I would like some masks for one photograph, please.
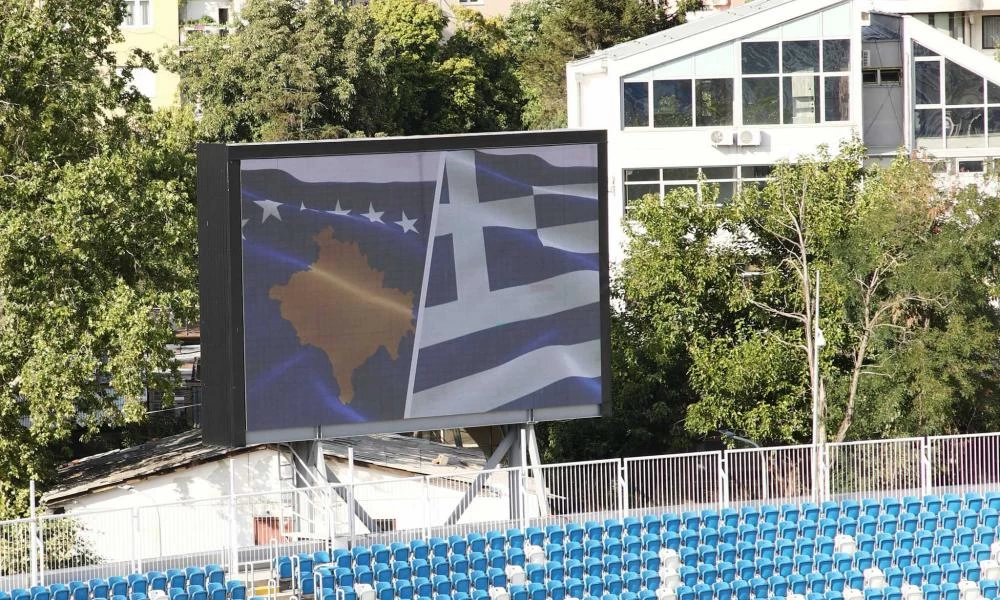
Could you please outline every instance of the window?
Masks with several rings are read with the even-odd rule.
[[[880,68],[878,69],[866,69],[862,71],[862,76],[864,85],[869,86],[897,86],[901,84],[901,68]]]
[[[694,191],[700,196],[704,192],[703,184],[710,184],[716,186],[718,191],[717,203],[729,203],[741,187],[749,185],[762,185],[773,170],[772,165],[749,165],[738,167],[677,167],[641,169],[626,169],[623,176],[625,191],[625,205],[626,211],[631,203],[649,194],[666,195],[678,189],[689,189]]]
[[[151,22],[150,17],[150,0],[125,0],[125,16],[122,25],[128,27],[132,27],[149,26]]]
[[[743,125],[790,124],[813,124],[825,121],[849,121],[849,95],[848,72],[850,53],[850,41],[846,39],[827,40],[792,40],[777,42],[743,42],[742,95]]]
[[[982,49],[996,49],[1000,40],[1000,15],[984,15],[982,18]]]
[[[697,98],[696,107],[696,126],[731,126],[733,122],[733,81],[730,77],[726,79],[701,79],[696,81]]]
[[[218,8],[218,22],[223,25],[228,24],[229,20],[229,8]]]
[[[653,127],[687,127],[692,125],[692,82],[688,79],[681,80],[662,80],[653,82]]]
[[[935,13],[913,14],[915,18],[936,29],[944,34],[964,43],[965,39],[964,30],[965,12],[943,12],[941,13]]]
[[[1000,147],[1000,86],[986,80],[980,75],[950,60],[937,56],[922,56],[915,59],[915,105],[914,134],[917,145],[928,149]]]
[[[624,82],[624,123],[625,127],[648,126],[649,116],[649,103],[648,90],[649,86],[647,82]]]

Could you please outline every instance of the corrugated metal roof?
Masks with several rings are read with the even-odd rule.
[[[76,496],[114,487],[128,482],[194,466],[226,457],[268,447],[264,445],[230,448],[203,444],[201,430],[193,430],[128,448],[115,450],[79,459],[63,465],[58,470],[58,483],[43,495],[45,502],[60,502]],[[325,455],[346,459],[349,447],[353,447],[356,462],[404,471],[417,475],[444,475],[467,470],[481,469],[485,462],[482,452],[476,448],[457,448],[423,439],[393,434],[384,434],[324,441]],[[437,465],[432,462],[442,454],[447,457],[447,465]]]

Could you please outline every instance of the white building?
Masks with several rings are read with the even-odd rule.
[[[665,193],[678,186],[697,187],[699,177],[719,185],[723,202],[745,184],[765,178],[776,162],[815,152],[822,143],[833,149],[856,134],[874,157],[892,157],[901,148],[924,151],[938,161],[941,170],[963,178],[986,170],[992,157],[1000,157],[1000,64],[992,58],[1000,38],[1000,0],[759,0],[695,19],[690,23],[601,51],[567,66],[569,127],[608,129],[609,215],[612,260],[621,258],[623,235],[620,225],[629,201],[654,192]]]

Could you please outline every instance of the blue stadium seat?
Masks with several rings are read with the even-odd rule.
[[[455,592],[465,593],[468,594],[471,589],[471,581],[467,574],[459,573],[452,573],[450,577],[451,589]]]
[[[971,559],[972,551],[970,547],[962,544],[957,544],[951,548],[952,554],[952,558],[951,562],[958,564],[963,563]]]
[[[682,586],[676,589],[676,594],[677,600],[696,600],[696,594],[694,588],[687,586]]]
[[[642,586],[642,580],[639,574],[629,572],[625,572],[622,576],[623,587],[626,592],[630,592],[636,594],[639,592]]]
[[[875,539],[873,535],[865,533],[859,533],[855,539],[858,550],[871,553],[875,551]]]
[[[507,548],[506,555],[506,562],[510,565],[524,566],[525,562],[525,555],[523,549],[516,547]]]
[[[682,585],[691,586],[695,585],[699,579],[699,572],[695,567],[683,566],[678,571]]]
[[[914,564],[903,568],[904,578],[905,582],[911,585],[919,586],[924,583],[923,568],[920,566]]]
[[[432,583],[429,578],[417,576],[413,580],[413,593],[419,598],[429,598],[434,592]]]
[[[903,584],[903,572],[900,568],[891,566],[883,570],[883,571],[888,585],[894,587],[901,588]]]
[[[757,526],[755,525],[743,524],[737,527],[738,540],[752,544],[756,543],[758,537]]]
[[[644,515],[642,518],[643,528],[645,533],[657,535],[661,532],[662,522],[656,515]]]
[[[760,512],[754,507],[750,505],[745,505],[740,508],[741,521],[745,524],[755,526],[759,524],[760,518]],[[1000,502],[998,502],[998,508],[1000,508]]]
[[[923,503],[920,498],[913,496],[903,496],[901,503],[901,509],[900,516],[908,513],[914,516],[918,515],[923,509]]]
[[[749,581],[753,597],[757,599],[767,599],[770,595],[770,588],[767,580],[762,577],[755,577]]]
[[[544,530],[538,527],[527,527],[525,530],[525,540],[527,544],[538,546],[542,546],[545,542],[545,534]]]
[[[68,586],[69,588],[71,600],[89,600],[90,595],[90,591],[86,584],[82,581],[71,581]],[[138,589],[133,593],[142,594],[146,593],[145,583],[144,583],[142,589]],[[137,573],[130,576],[130,580],[134,576],[142,578],[142,581],[145,582],[145,576]]]
[[[604,584],[602,578],[595,576],[587,576],[584,581],[586,593],[590,596],[599,597],[603,596],[604,590]]]
[[[699,583],[694,586],[695,595],[697,600],[713,600],[714,596],[714,592],[713,588],[709,585],[703,583]]]
[[[858,532],[858,524],[856,518],[849,516],[842,516],[838,521],[838,531],[842,534],[852,536],[856,536]]]
[[[918,518],[920,529],[932,532],[937,529],[938,521],[938,514],[929,510],[921,513]]]
[[[603,576],[604,568],[602,560],[594,557],[586,557],[583,562],[584,568],[587,575],[596,576]]]
[[[807,590],[807,584],[804,576],[797,574],[793,574],[786,578],[785,577],[786,585],[786,594],[797,594],[804,595]]]
[[[860,514],[861,506],[859,502],[850,499],[842,500],[841,507],[841,517],[847,517],[851,519],[857,519]]]
[[[767,558],[760,557],[754,562],[755,566],[755,571],[757,575],[765,579],[773,575],[775,570],[773,561]]]
[[[772,561],[775,556],[775,547],[773,541],[763,540],[759,540],[756,544],[756,556],[759,558],[766,558]]]
[[[189,600],[189,596],[187,592],[184,588],[174,587],[169,590],[168,596],[170,600]]]
[[[732,584],[733,596],[734,600],[750,600],[751,593],[751,589],[748,581],[740,579],[733,582]]]
[[[565,591],[568,596],[572,598],[582,599],[584,590],[582,581],[577,578],[568,578],[565,583]]]
[[[510,548],[523,549],[525,542],[525,537],[524,532],[516,528],[511,528],[507,530],[506,535],[507,542]]]
[[[930,564],[922,567],[923,573],[923,580],[928,583],[939,585],[942,583],[942,571],[940,566],[936,564]]]
[[[934,549],[934,533],[926,530],[918,531],[915,537],[915,548],[919,547],[928,550]]]
[[[207,592],[203,586],[195,584],[189,584],[188,589],[188,593],[190,600],[208,600],[208,596]]]
[[[585,555],[585,551],[582,543],[579,542],[567,541],[564,546],[567,558],[582,561]]]
[[[943,546],[937,546],[932,553],[933,557],[932,561],[936,564],[944,566],[943,565],[950,563],[953,559],[951,549]]]
[[[821,554],[833,555],[835,546],[833,537],[823,536],[818,536],[816,540],[816,554]]]
[[[998,594],[998,582],[993,580],[980,580],[979,584],[980,586],[980,590],[984,598],[991,599],[997,598]]]
[[[824,575],[833,570],[833,559],[829,554],[823,553],[817,553],[814,557],[814,567],[816,571]]]
[[[227,591],[224,584],[212,581],[208,584],[207,591],[209,600],[227,600]]]
[[[666,532],[679,533],[681,526],[681,517],[675,513],[663,513],[661,517],[661,521],[664,533]]]
[[[89,581],[89,585],[91,596],[94,600],[109,598],[109,588],[108,584],[105,580],[96,578]],[[150,578],[152,589],[157,589],[165,592],[166,576],[159,572],[150,573]],[[12,590],[12,600],[20,600],[14,592],[16,590]],[[156,587],[156,583],[164,587]],[[154,573],[156,577],[154,581]]]
[[[822,575],[818,573],[809,573],[805,578],[806,586],[806,590],[811,593],[823,594],[826,590],[828,583],[826,578]]]
[[[863,586],[863,573],[859,570],[855,568],[849,570],[844,573],[845,577],[845,587],[861,590]]]
[[[470,564],[468,558],[459,552],[458,554],[451,554],[448,560],[452,572],[458,572],[467,574],[469,570]],[[465,540],[462,540],[461,544],[465,544]]]
[[[585,522],[584,526],[587,538],[593,540],[602,540],[604,535],[604,530],[603,526],[599,521],[589,520]]]
[[[846,583],[846,579],[844,575],[838,571],[829,571],[825,576],[827,583],[828,591],[833,591],[840,592],[844,590]]]
[[[719,510],[721,524],[722,526],[733,527],[737,527],[740,522],[740,515],[738,510],[728,507]]]
[[[765,541],[772,543],[776,541],[778,532],[777,525],[767,522],[765,522],[758,525],[757,531],[758,535],[758,543]]]
[[[841,516],[840,513],[841,509],[840,504],[834,501],[824,501],[821,505],[821,519],[829,519],[835,521]]]
[[[775,557],[782,556],[788,558],[792,558],[795,554],[794,542],[780,538],[775,544]]]
[[[435,575],[447,575],[449,572],[449,567],[448,560],[439,556],[431,556],[429,563],[430,565],[430,573],[428,577]]]
[[[530,563],[525,566],[526,577],[529,583],[533,582],[540,583],[544,582],[545,578],[545,566],[538,564]]]
[[[565,526],[566,536],[567,541],[582,544],[585,533],[584,528],[579,523],[571,522]]]
[[[888,551],[879,549],[874,551],[872,555],[873,560],[876,567],[883,571],[893,565],[892,554]]]
[[[783,556],[777,556],[774,561],[775,568],[775,572],[783,577],[786,577],[792,574],[794,567],[793,560]]]
[[[977,543],[972,545],[972,560],[979,561],[988,560],[991,556],[990,545],[983,543]]]
[[[124,577],[118,576],[112,576],[108,578],[109,592],[110,596],[122,596],[124,597],[128,595],[128,582]],[[58,600],[54,596],[51,600]]]
[[[703,582],[710,585],[714,583],[718,578],[718,569],[713,565],[703,563],[698,566],[698,571],[699,579]]]
[[[878,529],[877,524],[877,517],[867,514],[863,514],[857,521],[859,534],[863,534],[869,536],[874,536]]]
[[[962,578],[962,571],[960,565],[953,563],[942,566],[942,582],[959,583]]]
[[[185,589],[187,585],[187,579],[185,571],[181,569],[168,569],[166,572],[168,589]],[[300,570],[304,574],[311,573],[313,563],[311,554],[299,554],[299,560]]]
[[[871,498],[864,498],[861,503],[862,505],[861,515],[868,516],[874,519],[881,513],[881,504],[877,499]]]
[[[800,575],[807,575],[813,572],[814,563],[812,557],[805,555],[797,555],[794,560],[795,567],[794,568],[794,572]]]
[[[432,587],[435,594],[450,595],[452,590],[452,586],[450,578],[445,575],[434,575],[431,579]]]
[[[623,562],[619,557],[612,555],[606,555],[603,557],[604,571],[607,573],[621,576],[623,566]]]
[[[915,533],[920,523],[918,515],[915,515],[908,512],[900,516],[897,531],[904,531],[911,534]]]

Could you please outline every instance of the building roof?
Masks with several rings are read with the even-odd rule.
[[[580,61],[585,62],[597,56],[608,56],[616,60],[625,58],[655,48],[660,47],[725,26],[770,10],[800,0],[757,0],[728,10],[708,15],[684,24],[608,48]]]
[[[266,445],[256,445],[239,448],[232,448],[203,444],[201,430],[193,430],[128,448],[115,450],[78,459],[60,466],[57,472],[58,483],[43,495],[44,502],[61,502],[70,498],[115,487],[139,479],[147,478],[217,460],[230,456],[270,447]],[[392,434],[383,434],[341,439],[324,442],[324,452],[328,457],[347,458],[348,448],[353,447],[356,463],[394,469],[418,475],[442,475],[466,470],[481,469],[486,460],[478,449],[457,448],[423,439]],[[447,458],[447,464],[434,464],[435,459],[442,455]]]
[[[413,474],[428,475],[452,474],[457,470],[476,470],[484,468],[485,460],[482,451],[477,448],[458,448],[420,438],[391,434],[372,435],[338,439],[324,442],[324,451],[327,456],[333,456],[346,460],[349,448],[353,448],[355,461],[381,467],[406,471]],[[435,464],[435,460],[441,457],[446,458],[448,464]]]
[[[202,444],[201,430],[193,430],[163,438],[128,448],[115,450],[74,460],[59,467],[57,473],[57,484],[42,497],[45,502],[61,501],[72,497],[113,487],[133,480],[140,479],[215,460],[254,449],[254,447],[240,448],[230,448]]]

